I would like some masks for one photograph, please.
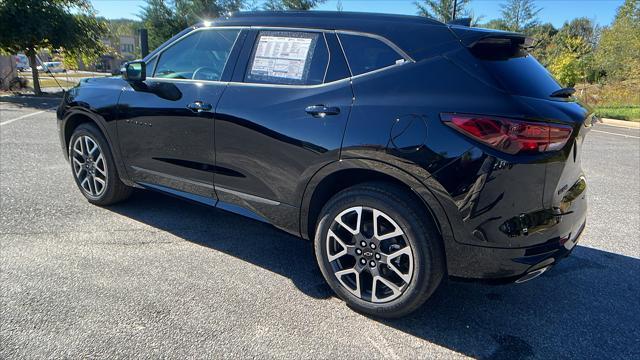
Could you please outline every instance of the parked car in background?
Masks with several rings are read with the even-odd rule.
[[[48,73],[62,73],[66,72],[66,69],[64,69],[62,62],[56,62],[58,61],[54,62],[45,62],[38,66],[37,69]]]
[[[31,71],[31,67],[29,66],[29,62],[28,57],[24,54],[17,54],[15,57],[17,71],[22,72],[27,71]]]
[[[445,24],[424,17],[315,11],[243,13],[188,28],[147,56],[144,60],[128,63],[121,78],[88,79],[66,93],[57,113],[61,145],[79,189],[90,203],[105,206],[127,199],[134,187],[156,190],[265,221],[285,231],[313,241],[318,267],[335,293],[355,309],[375,316],[394,317],[405,315],[425,303],[446,276],[523,282],[537,277],[571,252],[586,225],[586,182],[581,166],[583,140],[594,120],[590,111],[571,97],[572,89],[563,89],[527,51],[530,41],[525,35]]]

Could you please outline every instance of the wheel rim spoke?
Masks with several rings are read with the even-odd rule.
[[[389,297],[396,298],[402,294],[402,290],[398,286],[381,276],[374,276],[372,284],[372,302],[384,302],[389,301]],[[378,289],[377,290],[378,283],[382,283],[388,288],[392,291],[392,295],[386,296],[387,297],[378,298],[376,294]]]
[[[380,241],[386,240],[394,237],[399,236],[404,234],[401,228],[391,218],[380,211],[374,209],[373,212],[374,236]],[[379,234],[379,218],[381,217],[383,218],[394,226],[394,230],[390,232],[383,234]]]
[[[341,284],[349,291],[359,298],[361,298],[360,279],[360,275],[358,271],[353,268],[336,272],[335,275]],[[349,284],[345,283],[343,277],[350,274],[354,274],[356,286],[354,290]]]
[[[397,251],[392,254],[386,256],[385,262],[386,266],[396,273],[404,282],[408,284],[410,282],[411,276],[413,272],[413,260],[412,253],[410,247],[406,246],[407,247],[401,249]],[[407,273],[405,274],[400,271],[392,261],[402,255],[407,255],[409,260],[408,262],[409,268]]]
[[[344,243],[333,231],[329,230],[328,241],[326,241],[327,247],[327,252],[329,263],[345,255],[349,252],[350,246]],[[331,247],[332,243],[330,240],[333,240],[339,244],[343,249],[334,254],[331,253],[332,251]]]
[[[79,161],[75,156],[72,159],[74,167],[73,166],[76,177],[79,177],[81,173],[84,169],[84,162]]]
[[[355,235],[360,233],[361,222],[362,218],[362,207],[351,208],[346,210],[342,212],[336,217],[335,221],[352,234]],[[343,222],[343,217],[348,214],[354,212],[357,214],[357,219],[355,228],[349,226]]]
[[[390,216],[379,210],[367,207],[360,206],[347,209],[339,213],[334,219],[326,235],[326,258],[335,276],[343,287],[358,298],[376,303],[388,302],[400,297],[408,287],[413,276],[414,268],[413,252],[404,232],[400,226]]]
[[[89,177],[87,176],[82,180],[81,185],[84,189],[90,193],[92,193],[91,185],[90,184]]]
[[[84,149],[83,142],[78,139],[74,144],[73,148],[74,152],[80,156],[84,156]]]
[[[85,142],[86,155],[92,155],[94,151],[98,148],[97,144],[90,138],[87,135],[85,138],[84,136]]]
[[[106,177],[106,168],[103,155],[101,153],[95,161],[95,169],[99,172],[104,176]]]

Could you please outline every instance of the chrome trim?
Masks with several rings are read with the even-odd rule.
[[[334,33],[339,45],[342,52],[343,58],[344,59],[346,63],[348,68],[349,73],[353,78],[353,72],[352,70],[342,43],[340,38],[336,32],[334,32]]]
[[[238,85],[295,88],[309,88],[320,87],[340,82],[346,80],[356,79],[370,74],[374,74],[391,68],[417,62],[394,43],[385,37],[380,35],[356,31],[340,30],[333,30],[313,28],[280,27],[274,26],[218,26],[214,25],[210,27],[201,27],[187,33],[170,43],[152,57],[147,60],[147,63],[158,57],[165,51],[179,41],[197,31],[216,29],[245,29],[266,30],[289,31],[314,32],[319,32],[323,33],[329,56],[331,56],[331,52],[329,48],[325,33],[330,32],[335,33],[342,51],[351,75],[351,77],[341,79],[326,83],[311,85],[266,84],[264,83],[231,82],[209,80],[175,79],[148,77],[149,80],[192,81],[207,83],[224,83]],[[385,67],[354,76],[339,36],[340,33],[370,37],[381,41],[389,46],[407,61],[402,63],[398,63]],[[325,72],[325,80],[330,62],[330,57]],[[237,35],[234,45],[238,38]],[[155,64],[157,69],[158,62]],[[156,69],[154,67],[154,75]]]
[[[351,80],[356,79],[362,78],[363,77],[381,72],[390,69],[408,64],[412,63],[410,62],[405,61],[401,63],[397,63],[389,66],[374,70],[368,72],[353,76],[350,78]]]
[[[236,82],[228,82],[229,85],[245,86],[266,87],[275,88],[273,87],[280,88],[296,88],[300,89],[305,88],[317,88],[334,85],[343,82],[347,82],[351,80],[350,76],[349,78],[345,78],[333,81],[326,83],[311,85],[306,85],[284,84],[276,84],[258,83]]]
[[[150,78],[145,79],[147,80],[151,80],[159,82],[165,81],[172,82],[179,82],[196,83],[200,83],[204,86],[205,85],[210,85],[219,84],[224,85],[230,82],[226,81],[214,80],[202,80],[186,79],[164,78],[160,78],[152,77]]]
[[[343,34],[361,36],[373,38],[378,40],[384,43],[390,47],[406,60],[409,61],[414,62],[416,61],[394,43],[385,37],[375,34],[361,32],[344,30],[335,30],[335,34]],[[346,56],[344,57],[349,59]]]
[[[325,32],[323,32],[322,35],[324,40],[328,55],[328,58],[323,78],[322,83],[325,83],[326,82],[326,78],[328,71],[329,65],[330,67],[332,57],[331,56],[331,50],[327,41]]]
[[[534,279],[538,277],[544,273],[551,268],[551,264],[547,266],[527,273],[517,280],[515,282],[516,284],[520,284]]]
[[[246,200],[257,202],[270,205],[280,205],[280,202],[245,193],[233,190],[218,186],[214,186],[216,191],[220,191],[231,194]]]

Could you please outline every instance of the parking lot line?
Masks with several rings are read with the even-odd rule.
[[[636,136],[629,135],[616,133],[604,131],[598,130],[593,130],[591,131],[602,133],[614,135],[630,138],[640,139],[640,137]]]
[[[0,123],[0,126],[3,126],[13,122],[19,120],[33,116],[52,110],[56,109],[56,107],[54,107],[40,111],[35,112],[14,118]]]

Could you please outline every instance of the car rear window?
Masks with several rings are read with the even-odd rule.
[[[496,79],[506,91],[516,95],[540,98],[548,98],[551,93],[561,88],[561,87],[548,71],[531,55],[498,60],[480,60],[484,66]]]

